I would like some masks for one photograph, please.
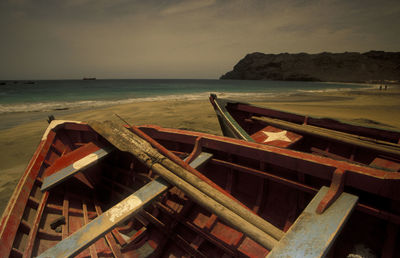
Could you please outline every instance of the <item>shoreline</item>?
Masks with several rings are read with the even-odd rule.
[[[53,115],[56,119],[81,121],[110,119],[115,117],[114,114],[118,114],[129,122],[139,125],[144,124],[155,124],[159,126],[199,131],[215,134],[221,134],[218,122],[214,111],[207,98],[200,100],[169,100],[147,101],[124,104],[111,105],[93,109],[86,107],[74,109],[33,112],[6,113],[0,114],[0,146],[11,146],[17,150],[28,144],[18,145],[18,138],[23,138],[32,143],[32,137],[36,137],[38,142],[47,127],[48,116]],[[380,125],[389,130],[400,130],[400,121],[393,120],[393,114],[400,114],[400,85],[392,86],[387,90],[371,89],[372,88],[323,92],[300,92],[288,95],[274,96],[264,95],[258,99],[244,94],[236,100],[253,104],[257,106],[271,108],[289,112],[318,117],[324,117],[342,120],[349,123],[361,122],[361,125],[374,127]],[[7,165],[9,159],[4,159],[9,153],[3,153],[0,157],[0,171],[11,166]],[[217,94],[221,98],[225,98],[224,94]],[[30,146],[30,150],[37,148]]]
[[[306,87],[302,90],[294,88],[281,89],[279,85],[283,81],[278,81],[275,88],[268,84],[266,92],[263,88],[253,89],[254,91],[243,90],[237,89],[238,90],[228,92],[218,88],[209,90],[189,93],[171,93],[152,96],[129,96],[125,95],[117,97],[97,99],[78,100],[72,99],[67,99],[59,101],[44,101],[28,102],[4,103],[0,104],[0,117],[1,121],[8,121],[5,123],[0,121],[0,130],[12,127],[16,125],[39,119],[45,115],[50,114],[62,115],[81,112],[86,110],[108,108],[106,107],[132,104],[137,103],[161,101],[176,101],[189,100],[193,101],[207,99],[210,93],[214,93],[231,99],[245,101],[248,99],[252,100],[271,99],[270,97],[283,98],[301,93],[312,93],[357,90],[352,87],[347,87],[344,85],[356,85],[363,90],[372,88],[371,84],[363,83],[354,84],[350,83],[330,82],[315,82],[321,84],[334,84],[333,88],[324,89],[324,88],[312,90]]]
[[[39,143],[42,136],[48,125],[47,121],[48,115],[54,115],[56,119],[83,121],[118,119],[113,114],[118,114],[128,122],[135,125],[154,124],[163,127],[200,131],[213,134],[222,135],[214,109],[207,99],[198,100],[176,100],[148,101],[102,107],[91,110],[87,108],[55,111],[0,114],[0,145],[2,151],[0,157],[0,212],[2,213],[18,181]],[[390,130],[400,131],[400,121],[394,118],[400,116],[400,86],[390,86],[387,91],[370,88],[329,92],[303,92],[279,97],[266,95],[262,98],[256,99],[245,95],[237,100],[260,106],[296,113],[318,117],[326,117],[340,120],[349,123],[356,123],[364,126],[379,127]],[[224,94],[217,95],[223,99]]]

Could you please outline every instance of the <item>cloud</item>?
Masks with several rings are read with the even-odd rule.
[[[209,7],[216,4],[216,0],[184,0],[174,5],[169,6],[163,10],[162,11],[161,13],[167,15],[189,12],[197,10],[202,8]]]

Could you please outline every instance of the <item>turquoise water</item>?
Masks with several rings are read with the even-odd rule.
[[[224,97],[233,98],[244,95],[255,98],[267,95],[295,94],[301,92],[328,91],[354,89],[366,86],[335,83],[301,82],[273,81],[246,81],[224,80],[177,80],[167,79],[152,80],[127,79],[123,80],[53,80],[29,82],[25,81],[0,81],[0,113],[39,111],[70,109],[76,107],[96,107],[114,104],[121,104],[141,101],[168,100],[172,99],[181,100],[187,100],[206,99],[210,93],[224,94]]]

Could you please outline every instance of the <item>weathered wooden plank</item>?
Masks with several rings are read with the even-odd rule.
[[[31,257],[36,238],[39,228],[40,221],[47,202],[49,196],[49,192],[47,192],[43,194],[43,195],[40,202],[32,227],[29,233],[28,240],[25,251],[24,252],[23,257]]]
[[[212,158],[213,154],[205,152],[201,152],[190,164],[192,167],[197,169],[198,168],[202,165],[206,163]]]
[[[83,212],[84,216],[83,215],[85,225],[89,223],[88,212],[87,205],[85,200],[83,200],[82,207]],[[93,244],[89,246],[90,256],[93,258],[97,258],[97,252],[95,244]]]
[[[69,203],[69,198],[67,194],[65,194],[64,197],[62,210],[62,214],[65,218],[65,225],[63,225],[62,230],[62,239],[64,239],[68,237],[69,233],[69,208],[70,210]]]
[[[169,184],[161,178],[159,178],[147,184],[131,195],[90,222],[73,234],[53,247],[42,253],[39,257],[68,257],[76,255],[113,229],[117,225],[135,214],[134,213],[168,189]],[[200,156],[189,164],[191,165],[200,166],[206,162],[211,158],[210,154],[206,155],[198,155]],[[205,156],[209,158],[204,160]]]
[[[358,200],[358,197],[347,193],[342,193],[334,203],[322,214],[316,214],[316,208],[329,189],[328,187],[322,187],[315,197],[311,201],[302,213],[284,236],[272,250],[272,251],[268,256],[269,258],[278,257],[321,257],[325,256],[352,212]]]
[[[123,256],[122,255],[121,251],[117,245],[116,241],[114,238],[111,233],[107,233],[106,235],[105,233],[105,238],[115,258],[119,258]],[[95,201],[95,208],[96,212],[98,215],[99,217],[102,213],[102,211],[100,205]]]
[[[82,170],[92,165],[93,165],[101,159],[108,155],[112,150],[112,148],[95,148],[94,151],[88,154],[85,153],[85,156],[81,156],[78,148],[76,154],[71,160],[73,163],[66,166],[67,167],[62,167],[57,171],[50,175],[44,178],[42,186],[40,191],[45,191],[57,185],[73,176]],[[82,150],[82,154],[83,152],[86,150]]]

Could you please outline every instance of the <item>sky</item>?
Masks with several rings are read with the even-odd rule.
[[[364,52],[371,50],[400,51],[400,0],[394,0],[229,0],[34,0],[0,0],[0,80],[29,79],[79,79],[83,77],[90,77],[116,79],[121,78],[175,78],[216,79],[228,71],[232,70],[233,66],[248,53],[256,52],[271,53],[298,53],[343,52],[347,51]]]

